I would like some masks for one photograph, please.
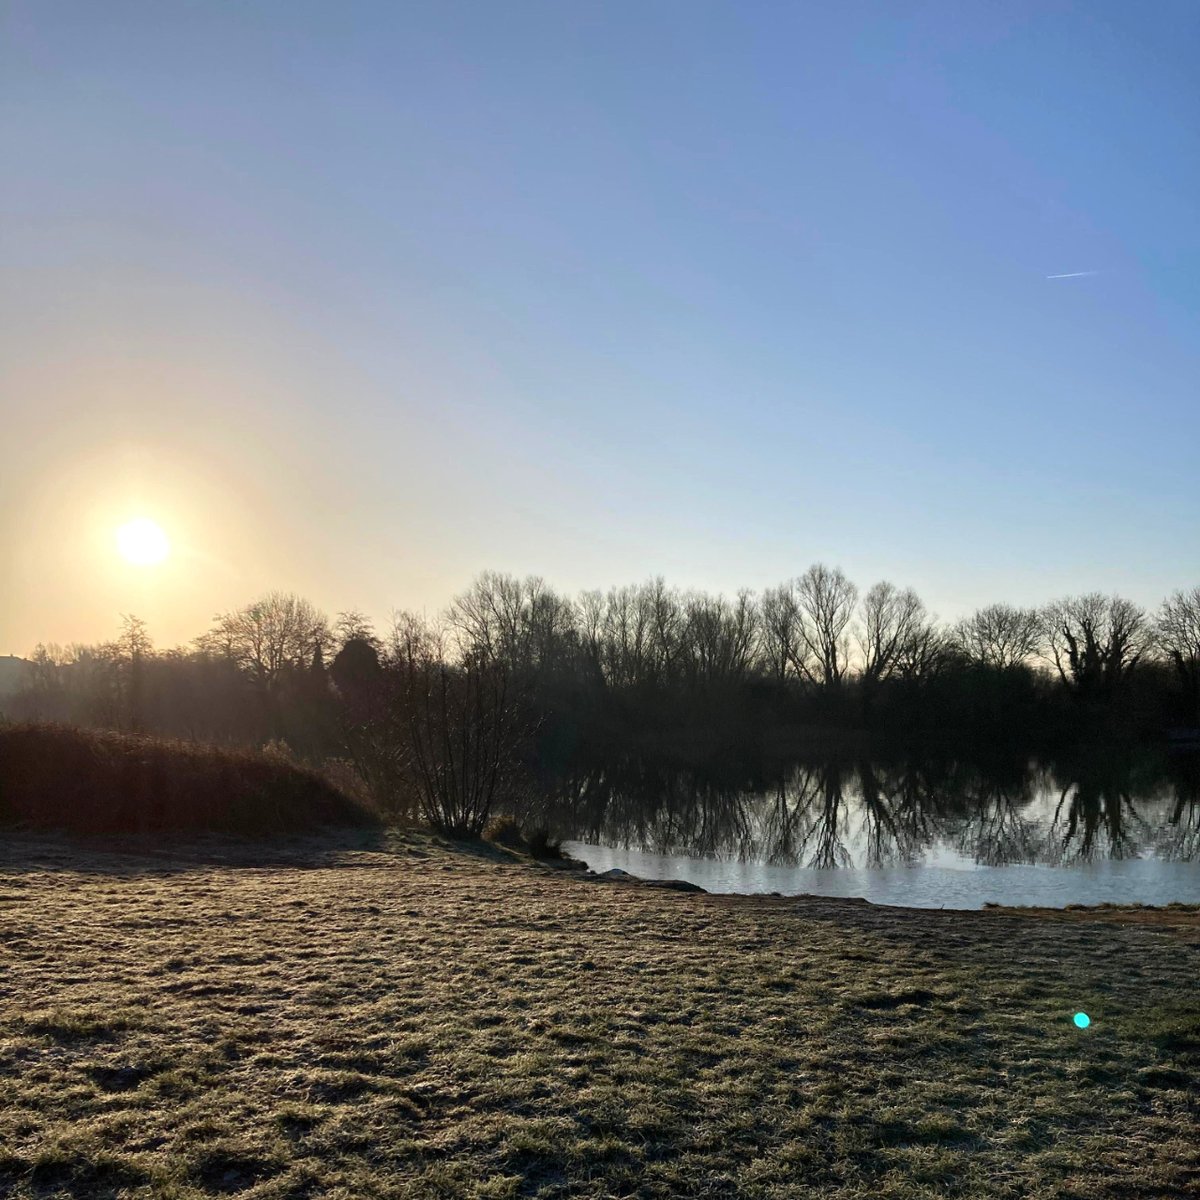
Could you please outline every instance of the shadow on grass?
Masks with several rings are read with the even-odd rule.
[[[0,828],[0,872],[11,875],[56,871],[123,876],[172,874],[192,870],[199,866],[324,868],[335,865],[347,854],[393,851],[402,835],[384,828],[335,827],[302,835],[273,835],[254,838],[229,835],[137,834],[86,836]]]

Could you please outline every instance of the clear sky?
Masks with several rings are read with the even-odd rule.
[[[0,562],[0,653],[112,635],[123,611],[147,617],[159,645],[191,638],[218,612],[280,587],[330,610],[438,609],[482,568],[541,575],[567,592],[663,575],[676,584],[726,592],[772,585],[823,559],[866,585],[881,577],[914,587],[946,618],[999,598],[1026,604],[1085,589],[1117,590],[1145,604],[1200,580],[1200,7],[1192,0],[985,3],[537,2],[221,2],[8,0],[0,5]],[[175,545],[165,565],[135,567],[116,556],[113,529],[138,515],[159,521]]]

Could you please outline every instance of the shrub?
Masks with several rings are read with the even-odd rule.
[[[487,825],[493,808],[511,802],[522,789],[523,775],[518,750],[526,734],[505,667],[469,658],[455,666],[440,658],[412,653],[399,672],[400,727],[406,738],[405,751],[415,783],[422,816],[432,828],[454,837],[478,838]]]
[[[485,839],[495,844],[510,848],[523,848],[525,843],[518,822],[510,816],[493,819],[485,830]]]
[[[326,825],[367,825],[376,819],[363,807],[316,773],[264,755],[136,735],[41,724],[0,726],[0,822],[41,829],[56,829],[87,834],[171,831],[201,831],[249,834],[306,830]]]
[[[534,858],[546,860],[559,860],[565,857],[562,845],[562,839],[551,836],[547,828],[543,826],[534,829],[528,834],[526,840],[529,851]]]
[[[320,776],[335,789],[347,797],[364,811],[375,815],[376,819],[384,819],[377,801],[357,770],[351,762],[342,758],[326,758],[316,769]]]

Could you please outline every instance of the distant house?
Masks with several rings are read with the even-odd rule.
[[[0,655],[0,711],[4,710],[4,702],[18,692],[26,681],[28,671],[32,664],[19,657],[8,655]]]

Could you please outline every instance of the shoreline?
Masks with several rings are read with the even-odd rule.
[[[960,909],[881,904],[862,897],[829,896],[812,893],[719,893],[679,880],[646,879],[624,872],[619,878],[607,872],[598,874],[589,870],[577,877],[593,882],[606,882],[701,894],[733,902],[745,901],[770,902],[782,905],[802,904],[839,907],[867,907],[881,914],[894,914],[899,918],[925,917],[946,914],[975,917],[985,915],[1041,919],[1047,921],[1097,921],[1110,924],[1152,926],[1163,931],[1174,929],[1194,931],[1200,942],[1200,904],[1171,903],[1163,906],[1105,903],[1094,905],[1073,904],[1060,908],[1032,905],[1006,905],[987,903],[978,908]]]
[[[1093,904],[1072,903],[1061,906],[1037,904],[1005,904],[987,901],[970,908],[924,905],[886,904],[864,897],[830,895],[812,892],[716,892],[687,880],[643,877],[618,867],[598,873],[582,859],[570,858],[578,867],[562,869],[585,872],[584,878],[644,885],[671,890],[688,891],[723,897],[788,901],[811,899],[828,903],[865,904],[882,911],[933,913],[941,912],[964,913],[1014,913],[1029,916],[1052,916],[1061,914],[1078,918],[1091,914],[1110,919],[1129,917],[1128,923],[1152,923],[1147,914],[1158,914],[1179,919],[1181,924],[1193,919],[1200,927],[1200,903],[1174,901],[1161,905],[1104,901]]]
[[[33,869],[78,870],[83,857],[107,868],[103,873],[119,875],[122,859],[135,873],[158,866],[163,871],[209,866],[247,869],[308,864],[334,868],[342,857],[361,854],[402,856],[427,849],[446,850],[467,860],[481,858],[533,868],[590,884],[610,884],[714,897],[723,901],[857,907],[865,906],[877,912],[916,915],[951,913],[958,915],[1002,914],[1072,920],[1102,920],[1114,923],[1168,925],[1200,928],[1200,903],[1174,902],[1163,905],[1105,902],[1059,906],[986,903],[970,909],[880,903],[864,897],[838,896],[807,892],[715,892],[688,880],[639,876],[617,867],[598,873],[583,860],[566,854],[560,858],[536,858],[524,849],[488,841],[458,841],[417,828],[368,831],[350,828],[268,839],[225,834],[170,835],[130,834],[85,837],[61,832],[12,829],[0,830],[0,874]]]

